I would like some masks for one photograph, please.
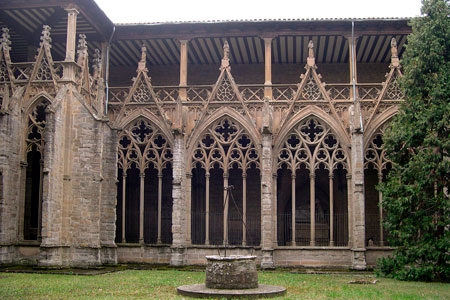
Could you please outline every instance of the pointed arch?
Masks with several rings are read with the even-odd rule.
[[[47,108],[52,104],[52,99],[43,93],[33,98],[32,102],[28,106],[23,117],[22,160],[24,163],[22,171],[22,177],[24,181],[24,193],[22,197],[24,204],[20,214],[23,219],[23,224],[21,235],[26,240],[39,240],[41,235],[42,215],[43,178],[45,147],[46,113]]]
[[[44,133],[46,113],[47,108],[52,105],[54,99],[45,93],[41,93],[35,96],[30,102],[28,106],[24,109],[23,120],[23,125],[22,129],[25,143],[23,144],[22,151],[22,157],[24,157],[24,161],[26,161],[27,150],[30,142],[29,135],[37,128],[40,133],[40,141],[38,142],[42,144],[42,149],[39,150],[43,156],[44,152],[43,147],[45,142],[44,140]],[[39,114],[40,120],[36,120],[33,116]],[[35,141],[31,143],[37,143]]]
[[[338,133],[341,127],[327,115],[309,108],[301,111],[294,118],[287,122],[276,138],[273,161],[273,168],[277,183],[277,236],[279,245],[344,246],[348,243],[348,184],[346,176],[350,169],[350,154],[347,147],[349,143],[347,134],[343,132]]]
[[[189,210],[191,214],[190,223],[192,244],[207,244],[259,245],[261,238],[261,182],[260,163],[261,151],[260,139],[254,126],[244,117],[233,109],[223,108],[218,110],[206,119],[204,123],[197,127],[189,141],[187,163],[188,176],[187,185]]]
[[[32,97],[24,109],[25,114],[23,115],[27,115],[33,109],[37,102],[43,101],[47,101],[50,105],[54,103],[55,101],[53,97],[47,93],[45,92],[40,92],[40,93]]]
[[[116,231],[116,242],[139,242],[151,244],[171,243],[172,239],[171,227],[172,217],[172,181],[173,139],[170,133],[166,134],[156,122],[160,123],[158,118],[149,114],[136,113],[121,121],[122,130],[118,137],[118,179]]]
[[[276,156],[282,146],[284,141],[292,129],[303,120],[310,117],[314,117],[324,122],[337,136],[339,141],[343,147],[346,152],[348,158],[349,156],[348,148],[344,146],[351,144],[350,138],[346,131],[344,131],[340,122],[331,117],[323,111],[312,106],[309,106],[304,109],[300,111],[283,126],[277,135],[274,141],[275,148],[273,152]],[[349,169],[351,163],[349,160]]]
[[[390,121],[398,112],[398,106],[394,105],[389,107],[389,108],[385,110],[375,118],[372,121],[370,125],[366,128],[364,136],[364,149],[366,149],[371,139],[381,126]]]
[[[388,233],[383,227],[384,212],[381,205],[383,198],[382,192],[377,190],[376,186],[384,181],[392,166],[391,162],[388,158],[384,146],[384,132],[390,121],[398,111],[398,107],[391,107],[372,120],[372,125],[366,133],[364,137],[364,195],[365,225],[366,246],[386,246],[386,237]]]
[[[169,140],[170,145],[173,146],[174,140],[173,135],[169,127],[161,118],[157,116],[152,112],[146,109],[138,109],[133,111],[129,114],[124,117],[119,119],[115,122],[114,127],[121,130],[133,122],[140,118],[146,119],[158,127]]]
[[[191,135],[188,140],[187,145],[187,151],[188,155],[187,160],[188,166],[191,161],[191,157],[195,147],[196,147],[199,140],[206,130],[216,121],[220,118],[227,117],[235,121],[242,126],[245,130],[250,136],[259,154],[261,154],[261,137],[254,123],[249,120],[240,113],[233,109],[229,107],[221,107],[214,112],[205,119],[202,123],[198,123],[194,128]]]

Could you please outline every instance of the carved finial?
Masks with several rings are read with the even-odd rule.
[[[2,30],[2,34],[1,45],[9,50],[11,50],[9,46],[11,44],[9,32],[9,29],[5,27],[3,27]]]
[[[392,57],[398,57],[397,43],[395,38],[392,38],[391,41],[391,51]]]
[[[93,64],[94,73],[94,77],[99,77],[101,72],[100,73],[102,60],[101,56],[100,51],[99,49],[95,49],[94,53]]]
[[[227,41],[225,41],[223,48],[224,54],[221,65],[221,70],[229,67],[229,54],[230,50],[229,45]]]
[[[314,45],[312,40],[310,40],[308,44],[309,51],[308,52],[307,65],[311,67],[314,67],[315,65],[314,48]]]
[[[229,54],[230,50],[229,46],[228,41],[225,41],[223,48],[224,52],[224,56],[223,59],[229,60]]]
[[[146,55],[147,49],[145,45],[143,44],[141,48],[141,62],[146,62]]]
[[[94,51],[94,55],[93,62],[94,66],[100,67],[101,65],[102,60],[101,56],[100,51],[99,49],[95,49]]]
[[[77,52],[80,58],[80,56],[82,56],[87,55],[87,51],[88,47],[87,46],[86,35],[84,34],[79,34],[78,46],[77,47]]]
[[[308,57],[310,58],[314,58],[314,45],[312,40],[310,40],[308,44],[309,52]]]
[[[146,57],[147,49],[145,45],[143,44],[141,48],[141,59],[138,64],[138,71],[146,71]]]
[[[40,45],[47,44],[45,45],[51,46],[51,42],[52,40],[50,36],[50,33],[51,27],[47,25],[43,25],[43,28],[41,36],[41,41]]]
[[[394,67],[399,67],[399,61],[398,54],[397,43],[395,38],[392,38],[391,41],[391,65]]]

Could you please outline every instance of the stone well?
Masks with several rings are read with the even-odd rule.
[[[218,256],[206,256],[207,261],[206,274],[206,280],[205,284],[184,285],[177,288],[178,294],[191,297],[200,298],[215,298],[219,297],[232,298],[267,298],[281,296],[286,293],[286,288],[277,286],[258,284],[258,279],[256,265],[256,256],[228,256],[224,257]]]
[[[258,278],[256,266],[256,256],[228,256],[224,257],[216,255],[218,256],[206,256],[207,261],[206,274],[206,287],[213,289],[249,289],[258,288]]]

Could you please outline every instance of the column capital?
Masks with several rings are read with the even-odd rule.
[[[351,174],[347,174],[346,177],[347,179],[351,179],[352,177],[352,175]]]
[[[188,44],[190,42],[191,38],[176,38],[175,40],[179,42],[181,44]]]
[[[266,42],[270,42],[269,41],[271,42],[274,38],[278,37],[278,34],[274,33],[263,33],[258,36]]]
[[[355,33],[352,37],[352,34],[350,33],[345,35],[344,34],[344,38],[348,40],[351,40],[352,38],[353,37],[355,41],[356,42],[357,42],[361,35],[359,33]]]
[[[145,177],[145,172],[140,172],[139,177],[141,178]]]
[[[329,179],[333,179],[334,177],[334,175],[333,170],[330,170],[329,177]]]
[[[79,10],[78,10],[77,6],[74,5],[74,4],[70,4],[66,6],[65,5],[64,10],[68,12],[68,14],[72,14],[73,16],[73,14],[77,15],[79,14]]]

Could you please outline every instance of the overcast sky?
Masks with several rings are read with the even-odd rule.
[[[421,0],[270,0],[261,0],[257,1],[251,0],[159,0],[95,0],[100,7],[114,23],[158,22],[171,21],[195,21],[218,20],[260,19],[307,18],[357,18],[380,17],[414,17],[420,14]]]

